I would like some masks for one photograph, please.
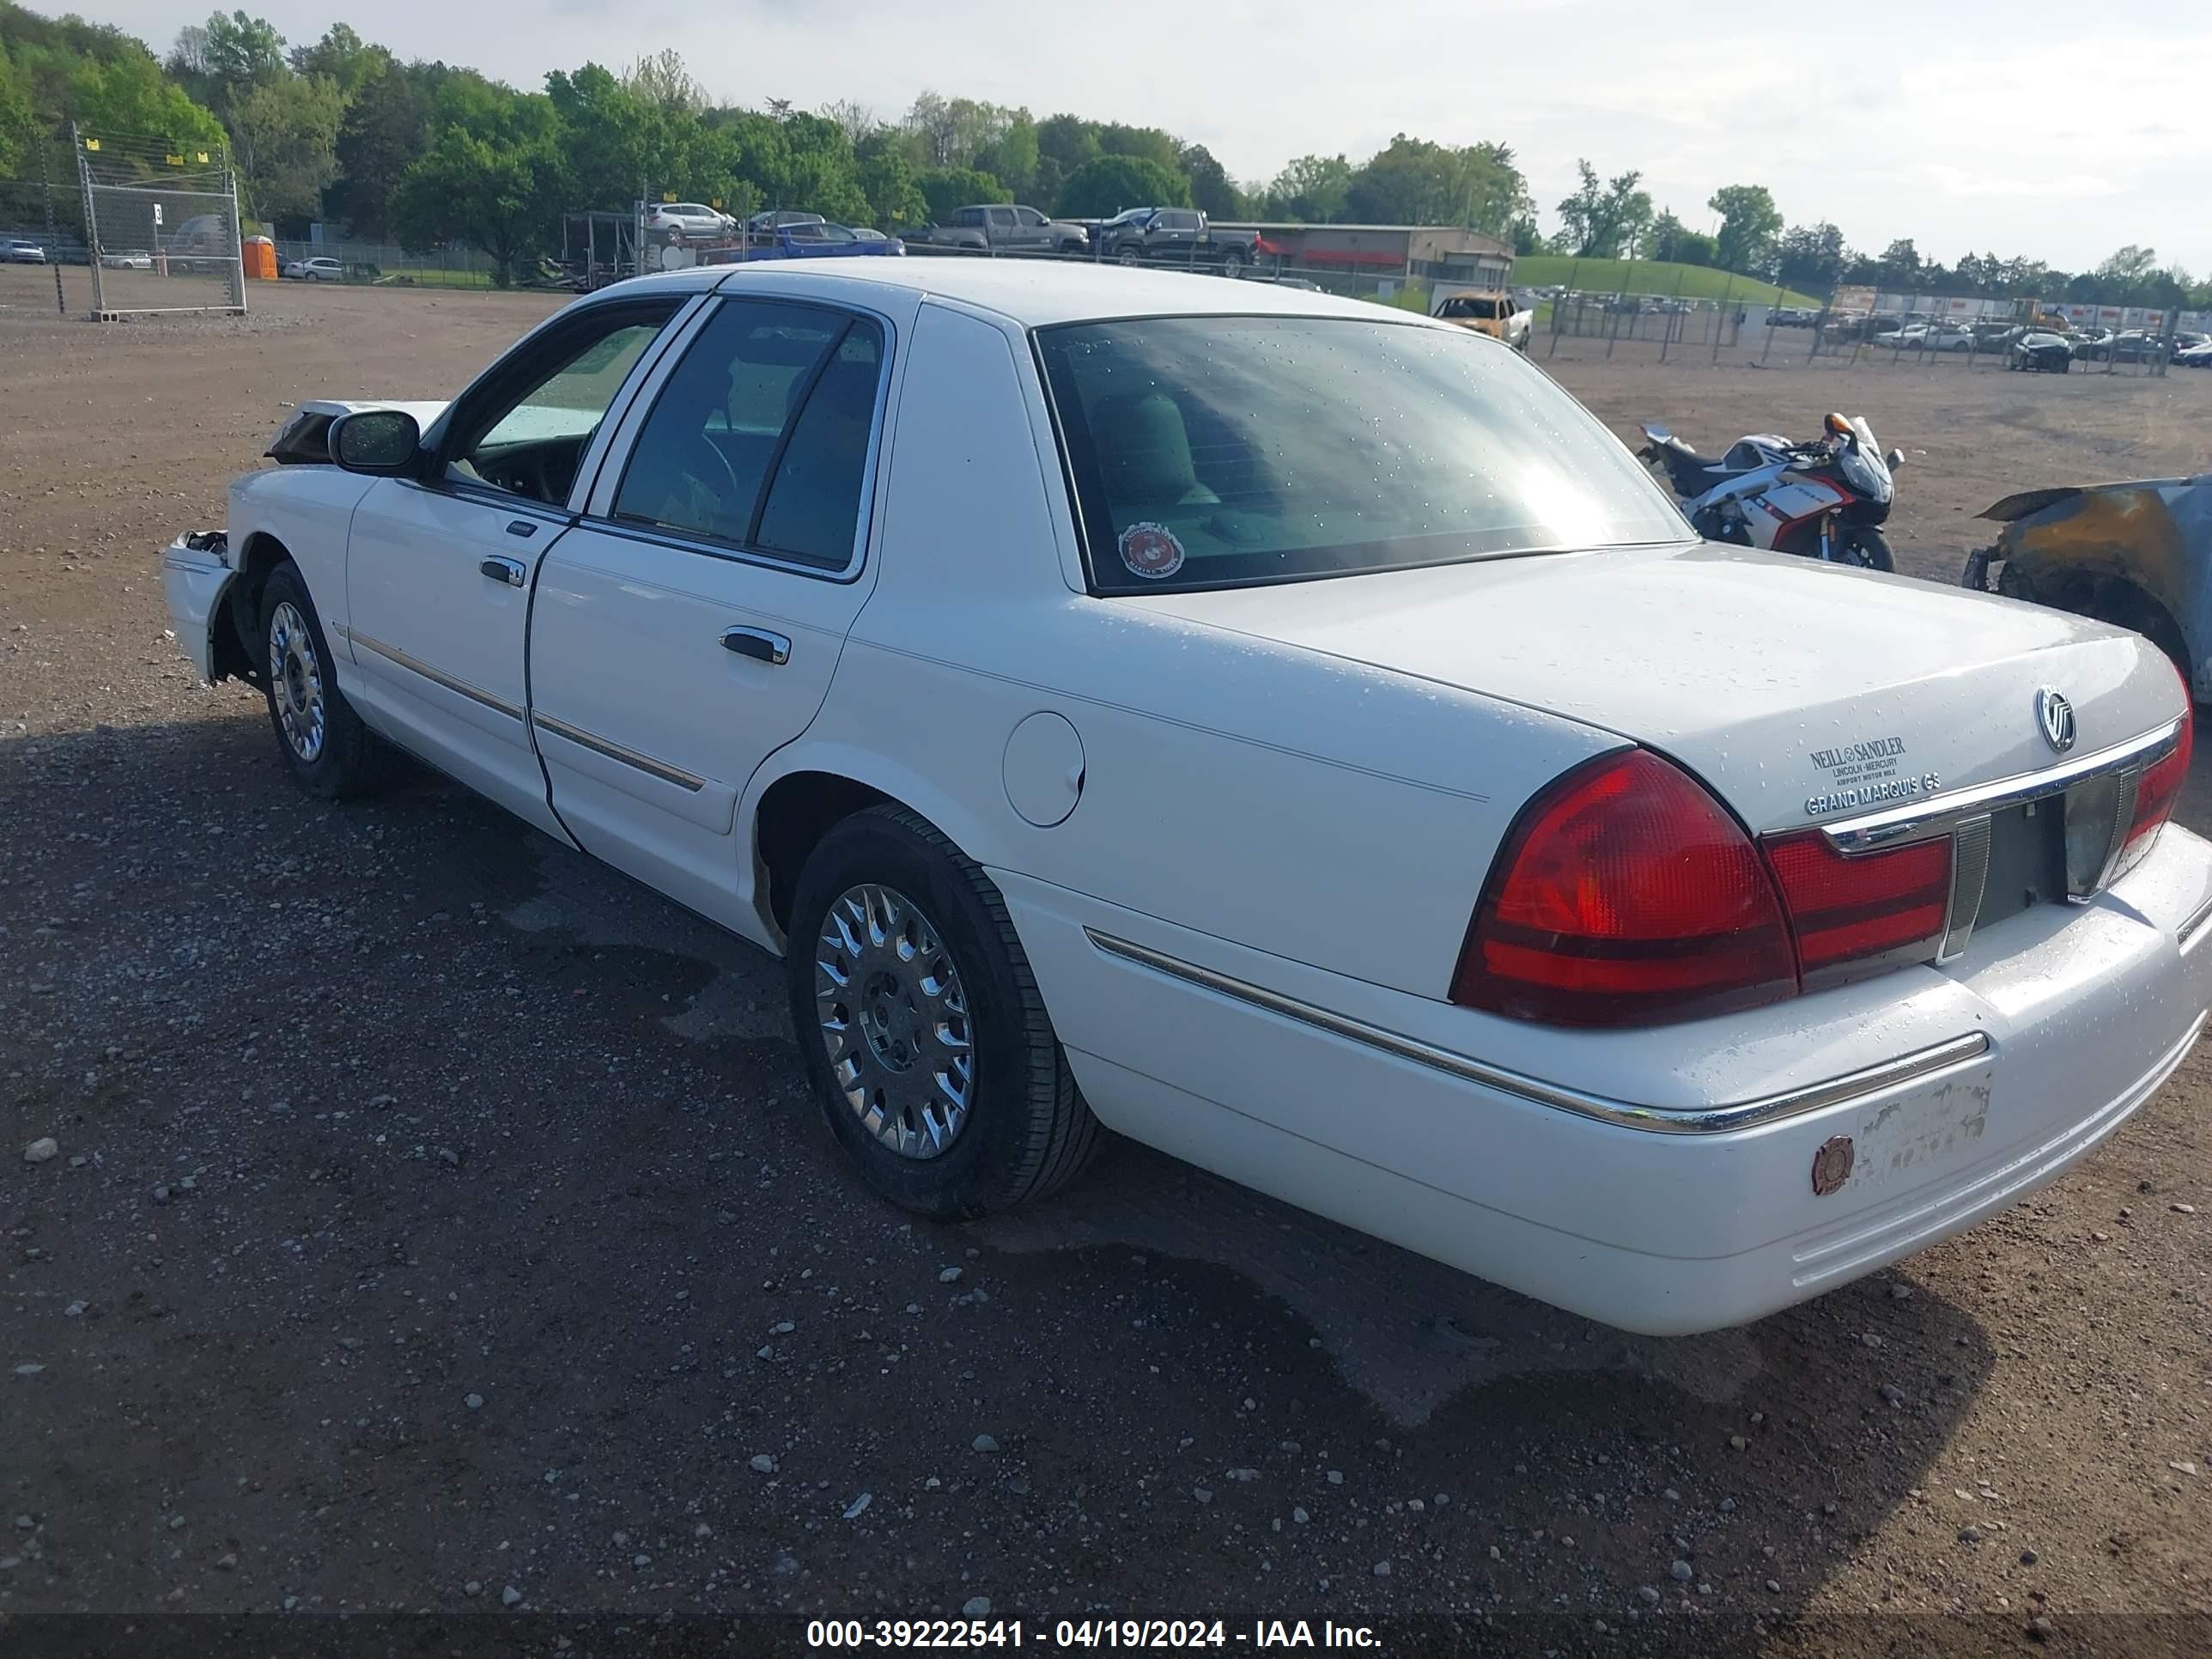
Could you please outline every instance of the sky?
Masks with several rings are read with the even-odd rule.
[[[1448,143],[1502,141],[1515,149],[1550,229],[1583,155],[1604,175],[1638,168],[1656,204],[1711,230],[1707,198],[1727,183],[1767,184],[1789,222],[1833,220],[1853,246],[1875,252],[1899,236],[1948,263],[1969,252],[2038,257],[2068,270],[2091,267],[2124,243],[2147,244],[2202,279],[2212,263],[2212,7],[2197,0],[2115,0],[2094,7],[2029,0],[1860,1],[1854,5],[1675,6],[1621,0],[1391,0],[1377,6],[1337,0],[386,0],[368,12],[323,0],[246,0],[296,44],[343,19],[404,58],[441,58],[534,89],[547,71],[595,60],[614,69],[672,46],[718,100],[756,105],[779,96],[805,108],[848,98],[894,118],[920,90],[1163,128],[1207,146],[1239,180],[1264,181],[1296,154],[1343,152],[1356,162],[1401,131]],[[91,0],[84,15],[125,27],[164,53],[181,25],[204,20],[207,0]]]

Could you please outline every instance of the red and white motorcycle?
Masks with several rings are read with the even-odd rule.
[[[1637,453],[1673,488],[1695,531],[1710,540],[1760,548],[1885,571],[1894,570],[1893,554],[1881,530],[1894,499],[1893,472],[1904,464],[1901,451],[1881,452],[1865,420],[1832,413],[1826,416],[1824,436],[1807,444],[1792,444],[1776,434],[1752,434],[1740,440],[1718,459],[1704,456],[1662,427],[1642,425],[1645,446]]]

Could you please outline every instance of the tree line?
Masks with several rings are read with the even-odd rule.
[[[340,22],[312,43],[290,45],[270,21],[236,9],[183,29],[165,58],[118,28],[40,15],[0,0],[0,178],[19,171],[32,148],[78,123],[86,130],[159,137],[176,146],[228,143],[248,215],[281,236],[298,237],[316,220],[420,250],[462,242],[483,251],[505,282],[559,244],[562,214],[662,197],[716,203],[736,217],[775,206],[894,231],[941,219],[967,203],[1018,200],[1066,217],[1098,217],[1135,205],[1194,205],[1218,218],[1464,226],[1495,235],[1521,252],[1666,259],[1723,268],[1818,291],[1839,281],[1950,292],[2031,294],[2112,304],[2212,304],[2212,290],[2142,247],[2125,248],[2093,272],[2063,273],[2032,259],[1969,255],[1950,267],[1923,260],[1908,239],[1873,257],[1853,252],[1832,223],[1787,227],[1765,186],[1732,184],[1712,196],[1713,231],[1698,231],[1652,201],[1634,169],[1603,179],[1586,159],[1548,236],[1514,149],[1492,142],[1452,146],[1401,133],[1368,158],[1304,155],[1266,181],[1237,181],[1206,147],[1164,130],[924,93],[889,117],[848,100],[808,111],[773,98],[757,108],[718,101],[672,50],[612,70],[593,63],[548,75],[543,90],[520,91],[467,68],[398,57]]]

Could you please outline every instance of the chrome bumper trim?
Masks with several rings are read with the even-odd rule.
[[[567,722],[533,709],[531,719],[538,727],[590,750],[694,793],[704,789],[707,781],[604,738]]]
[[[520,722],[525,718],[524,709],[471,684],[445,673],[399,649],[341,624],[333,630],[353,643],[458,695]]]
[[[2000,780],[1851,818],[1819,824],[1833,848],[1848,857],[1898,842],[1920,839],[1949,832],[1964,820],[2054,795],[2092,775],[2112,769],[2149,764],[2162,757],[2179,739],[2179,719],[2151,733],[2082,756],[2044,770]]]
[[[2212,899],[2208,899],[2183,922],[2178,932],[2179,948],[2181,953],[2187,954],[2202,940],[2209,926],[2212,926]]]
[[[1740,1130],[1840,1104],[1978,1060],[1992,1046],[1983,1032],[1966,1034],[1850,1073],[1792,1091],[1710,1108],[1680,1109],[1645,1106],[1566,1088],[1446,1050],[1086,927],[1086,936],[1099,951],[1228,998],[1434,1070],[1538,1103],[1628,1129],[1668,1134],[1712,1134]]]

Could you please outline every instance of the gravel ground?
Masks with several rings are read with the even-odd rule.
[[[1381,1626],[1395,1653],[1466,1645],[1502,1651],[2203,1653],[2212,1649],[2206,1553],[2212,1139],[2201,1057],[2081,1170],[2030,1203],[1898,1268],[1741,1331],[1662,1342],[1595,1328],[1124,1146],[1079,1189],[1032,1214],[950,1230],[909,1222],[857,1189],[805,1099],[771,964],[747,947],[426,774],[375,804],[327,809],[287,785],[257,696],[199,685],[167,633],[154,550],[179,527],[220,523],[222,490],[302,395],[449,393],[548,307],[542,298],[259,287],[245,322],[59,322],[35,272],[0,276],[0,1648],[138,1651],[223,1615],[230,1650],[800,1648],[809,1617],[1022,1619],[1031,1646],[1081,1617],[1222,1618],[1232,1648],[1263,1618]],[[1565,347],[1551,368],[1618,428],[1658,417],[1698,441],[1805,427],[1840,403],[1911,455],[1893,537],[1907,568],[1948,579],[1975,536],[1969,515],[2008,489],[2075,477],[2174,473],[2212,465],[2212,377],[2032,379],[1905,366],[1841,372],[1577,361]],[[2184,817],[2212,827],[2201,774]]]

